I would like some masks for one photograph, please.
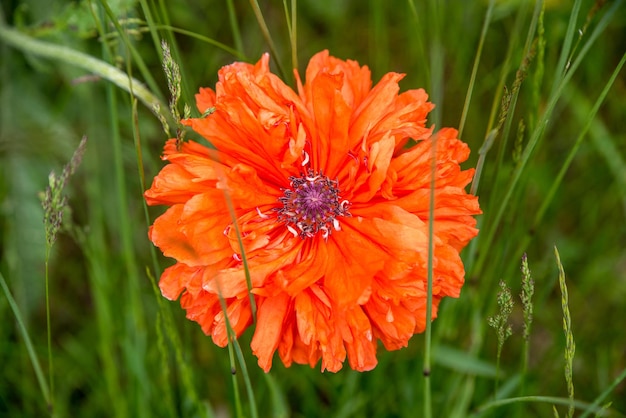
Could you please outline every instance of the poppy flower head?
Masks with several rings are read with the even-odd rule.
[[[464,268],[458,252],[478,233],[474,216],[481,213],[476,197],[465,192],[474,172],[459,167],[469,156],[469,148],[457,138],[457,131],[446,127],[435,134],[425,121],[433,107],[423,89],[400,92],[398,84],[403,75],[389,72],[373,87],[369,69],[354,61],[337,59],[324,50],[312,57],[306,70],[304,83],[296,72],[296,92],[270,72],[267,53],[256,64],[236,63],[221,68],[216,89],[202,88],[196,96],[198,109],[204,116],[182,121],[210,142],[214,149],[190,140],[177,149],[174,138],[166,143],[163,159],[168,161],[144,195],[148,203],[169,206],[148,231],[152,242],[177,262],[163,272],[158,286],[167,299],[178,299],[190,318],[221,347],[228,343],[225,316],[237,335],[253,327],[252,350],[265,372],[270,370],[275,352],[287,367],[294,362],[314,366],[321,360],[321,370],[338,371],[347,359],[351,368],[362,371],[375,368],[378,341],[389,351],[405,347],[412,335],[424,331],[426,318],[428,231],[433,140],[435,144],[433,318],[442,297],[458,297],[464,280]],[[254,318],[250,292],[258,309]],[[220,295],[226,301],[226,312],[221,310]]]

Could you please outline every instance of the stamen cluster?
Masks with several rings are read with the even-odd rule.
[[[331,180],[321,172],[317,173],[309,168],[306,173],[302,173],[299,177],[293,176],[289,177],[291,189],[284,189],[284,196],[277,199],[283,204],[283,208],[278,209],[278,219],[286,223],[288,229],[294,236],[298,235],[302,238],[311,238],[321,231],[323,239],[327,239],[333,230],[341,230],[337,216],[351,216],[348,210],[349,202],[340,198],[337,180]]]

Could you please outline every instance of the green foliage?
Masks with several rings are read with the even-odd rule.
[[[626,337],[617,318],[625,318],[626,144],[623,127],[625,88],[622,69],[626,61],[624,1],[479,1],[458,3],[453,1],[363,2],[358,0],[258,2],[229,0],[219,7],[213,2],[92,0],[68,1],[20,0],[0,5],[0,296],[0,364],[0,416],[181,417],[244,416],[354,416],[413,417],[430,397],[433,416],[528,416],[571,415],[620,416],[626,414],[624,345]],[[142,192],[162,165],[163,126],[182,140],[185,133],[175,120],[197,114],[192,95],[200,86],[214,86],[219,68],[236,60],[255,61],[269,49],[274,70],[293,84],[291,66],[302,72],[309,57],[321,49],[369,65],[376,81],[389,70],[406,73],[402,88],[425,88],[437,107],[430,122],[440,126],[460,126],[473,155],[467,165],[477,168],[472,191],[478,194],[484,214],[479,219],[480,234],[463,253],[467,281],[459,300],[443,300],[429,340],[416,335],[405,350],[379,353],[379,365],[371,372],[359,373],[346,369],[334,375],[296,365],[286,369],[277,359],[269,375],[259,370],[249,348],[250,332],[224,350],[215,346],[175,303],[161,297],[156,281],[170,261],[157,254],[147,238],[148,225],[163,209],[145,207]],[[80,169],[69,178],[78,161],[71,157],[84,135],[91,139]],[[425,349],[432,351],[429,379],[423,377]],[[60,214],[69,207],[73,220],[61,228]],[[71,160],[66,173],[48,179],[48,174]],[[45,212],[38,199],[51,181]],[[497,313],[497,333],[490,332],[488,317]],[[521,304],[512,307],[511,292],[520,294]],[[503,277],[513,289],[505,291],[497,284]],[[553,248],[557,247],[558,271],[555,275]]]

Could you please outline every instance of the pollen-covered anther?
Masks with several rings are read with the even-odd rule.
[[[284,189],[284,195],[278,199],[284,206],[278,209],[278,220],[286,223],[286,227],[294,236],[299,235],[302,239],[314,237],[320,231],[324,240],[328,239],[332,232],[341,230],[338,218],[342,216],[351,216],[348,210],[350,204],[348,200],[342,199],[339,195],[338,181],[330,179],[321,172],[310,169],[305,173],[301,173],[300,177],[293,176],[289,178],[291,189]]]

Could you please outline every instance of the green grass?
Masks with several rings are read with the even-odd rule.
[[[123,1],[69,1],[19,0],[0,5],[0,365],[0,416],[171,417],[271,416],[276,417],[415,417],[431,409],[434,417],[556,416],[590,416],[603,407],[605,416],[626,416],[626,335],[621,318],[626,318],[626,165],[625,102],[626,5],[624,1],[462,1],[299,0],[266,2]],[[259,369],[249,347],[249,330],[231,350],[218,348],[184,314],[180,306],[161,297],[156,285],[160,272],[172,262],[160,256],[147,238],[147,227],[163,208],[145,208],[142,193],[163,164],[159,157],[166,137],[177,134],[168,106],[170,92],[162,66],[161,40],[167,41],[182,76],[179,113],[200,86],[214,86],[219,67],[237,60],[256,61],[264,51],[271,51],[273,69],[292,84],[291,68],[299,63],[301,74],[310,56],[322,49],[371,67],[375,81],[390,70],[406,73],[402,89],[425,87],[437,107],[430,120],[438,126],[463,127],[462,138],[473,151],[466,167],[482,167],[475,186],[484,214],[479,218],[480,234],[463,253],[468,275],[460,299],[443,301],[428,343],[425,335],[416,335],[405,350],[379,353],[379,365],[371,372],[357,373],[347,367],[336,375],[297,365],[287,369],[277,360],[268,376]],[[49,172],[60,173],[84,135],[89,137],[83,161],[63,189],[69,201],[55,242],[48,249],[39,195],[47,189]],[[501,345],[487,318],[498,316],[499,281],[510,287],[514,303],[509,322],[514,334]],[[527,319],[521,299],[523,253],[534,283],[532,322],[528,341],[523,337]],[[427,380],[422,374],[425,358],[432,372]]]

